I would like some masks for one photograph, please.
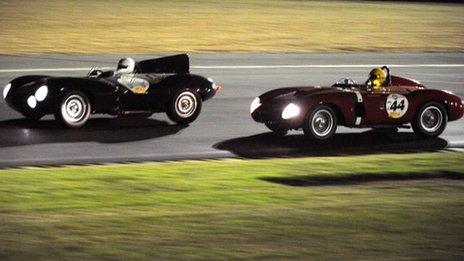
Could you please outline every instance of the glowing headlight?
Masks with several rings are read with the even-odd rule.
[[[43,101],[46,97],[48,93],[48,87],[45,85],[44,85],[40,87],[36,90],[34,97],[35,96],[36,101]]]
[[[31,95],[27,100],[27,104],[28,104],[30,108],[34,109],[36,107],[37,103],[37,101],[35,97]]]
[[[7,96],[9,91],[10,91],[11,85],[11,83],[9,83],[4,87],[3,92],[3,97],[5,100]]]
[[[299,115],[300,113],[300,108],[296,105],[292,103],[291,103],[287,105],[282,112],[282,119],[286,119],[285,120],[293,118]]]
[[[256,97],[252,102],[250,106],[250,114],[252,114],[261,104],[259,97]]]

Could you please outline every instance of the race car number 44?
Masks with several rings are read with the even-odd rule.
[[[404,116],[408,109],[409,103],[406,97],[400,94],[391,94],[387,97],[386,104],[386,110],[390,118],[400,118]]]

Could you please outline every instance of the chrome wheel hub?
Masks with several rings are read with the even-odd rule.
[[[87,106],[85,101],[81,96],[77,95],[72,95],[67,98],[63,104],[61,109],[63,118],[67,121],[70,122],[78,122],[82,120],[85,116],[87,111]]]
[[[180,116],[178,117],[187,118],[194,114],[197,107],[197,101],[196,97],[193,93],[189,91],[185,91],[178,96],[175,102],[175,107],[176,113]]]
[[[330,133],[333,127],[333,118],[330,112],[324,109],[316,112],[313,117],[311,124],[312,129],[315,134],[322,137],[325,136]]]
[[[438,130],[441,126],[443,121],[443,117],[442,113],[438,107],[434,106],[430,106],[425,109],[422,113],[420,117],[420,123],[423,129],[427,131],[428,132],[434,132]]]

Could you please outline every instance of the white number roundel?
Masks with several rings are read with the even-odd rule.
[[[390,118],[400,118],[404,116],[408,109],[409,103],[406,97],[400,94],[391,94],[387,97],[386,104],[386,110]]]

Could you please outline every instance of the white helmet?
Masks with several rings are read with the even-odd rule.
[[[135,68],[135,61],[131,58],[122,58],[118,63],[116,73],[133,73],[133,72]]]

